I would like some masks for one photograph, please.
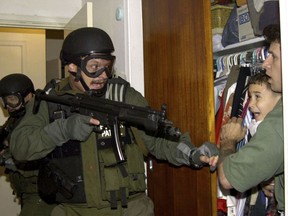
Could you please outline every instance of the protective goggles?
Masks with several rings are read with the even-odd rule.
[[[89,77],[91,78],[95,78],[99,76],[104,72],[106,72],[107,76],[110,77],[111,75],[112,67],[115,57],[110,55],[93,55],[93,54],[81,58],[81,65],[80,67],[83,72]],[[108,65],[104,66],[103,65],[99,65],[99,59],[104,59],[113,61]]]
[[[20,93],[17,93],[15,94],[2,97],[0,97],[0,100],[2,105],[6,110],[8,107],[14,109],[18,107],[23,104],[23,99]]]

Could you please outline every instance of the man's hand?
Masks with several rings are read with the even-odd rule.
[[[246,132],[247,130],[246,126],[242,127],[242,125],[243,119],[241,118],[232,117],[226,124],[221,127],[220,138],[220,162],[221,162],[223,158],[236,151],[236,144],[245,137]]]
[[[222,187],[226,189],[230,189],[233,188],[233,187],[227,179],[224,172],[223,167],[223,163],[222,163],[226,157],[234,153],[235,153],[237,143],[244,138],[247,130],[246,126],[242,128],[242,125],[243,119],[241,118],[232,117],[227,123],[221,127],[220,138],[220,149],[218,165],[218,176],[219,182],[222,186]]]
[[[210,156],[212,157],[206,156],[200,156],[200,161],[204,163],[209,164],[209,165],[211,169],[209,170],[214,171],[216,168],[219,157],[218,155],[216,156]]]
[[[94,118],[90,118],[89,122],[91,125],[95,125],[96,126],[100,125],[100,121]]]
[[[87,116],[79,114],[75,114],[73,115],[72,115],[66,119],[58,119],[51,123],[45,126],[44,130],[56,145],[61,145],[71,139],[72,140],[84,141],[88,139],[88,138],[92,132],[95,126],[99,125],[100,122],[96,119],[92,118],[89,116]]]
[[[199,168],[204,167],[202,166],[210,164],[210,170],[213,171],[217,168],[216,167],[218,159],[219,151],[216,145],[208,142],[206,142],[196,149],[191,151],[190,157],[190,165],[194,167]]]
[[[274,182],[274,178],[272,178],[272,179],[265,182],[262,182],[261,185],[262,190],[266,196],[267,197],[273,197],[274,195],[274,189],[275,187]]]
[[[220,141],[233,141],[238,142],[244,138],[247,130],[246,126],[242,127],[242,125],[243,119],[241,118],[232,117],[226,124],[221,127],[220,137]]]

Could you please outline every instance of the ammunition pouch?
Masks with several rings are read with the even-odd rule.
[[[144,193],[146,188],[145,179],[145,172],[143,162],[144,164],[142,152],[138,148],[137,144],[130,144],[125,146],[125,154],[127,157],[127,161],[117,165],[115,155],[111,149],[103,149],[99,151],[99,162],[101,182],[101,194],[102,200],[108,201],[110,204],[112,209],[116,209],[118,201],[120,201],[122,207],[127,207],[128,201],[130,197],[140,193]]]
[[[8,175],[9,177],[9,181],[11,182],[11,186],[13,190],[17,197],[21,197],[23,193],[30,194],[36,194],[38,193],[37,182],[37,176],[32,176],[26,177],[17,171],[9,171]]]

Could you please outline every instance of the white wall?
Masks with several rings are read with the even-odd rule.
[[[62,17],[67,18],[71,17],[78,11],[81,6],[82,2],[81,0],[60,0],[62,1],[56,0],[27,0],[23,1],[15,0],[1,0],[1,4],[0,11],[1,14],[33,15],[37,16],[56,17]]]
[[[143,94],[144,94],[144,81],[143,44],[143,36],[142,13],[142,0],[88,0],[93,3],[93,26],[98,27],[106,31],[110,36],[113,42],[115,49],[114,55],[116,56],[116,62],[114,67],[117,74],[129,81],[134,88]],[[117,16],[117,14],[121,14],[123,16]]]
[[[45,0],[1,0],[0,15],[0,26],[17,26],[21,25],[22,27],[26,25],[32,27],[34,26],[37,27],[41,26],[47,29],[51,28],[54,29],[62,29],[63,27],[70,19],[82,6],[82,0]]]

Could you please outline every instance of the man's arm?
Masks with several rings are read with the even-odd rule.
[[[219,183],[221,184],[223,188],[228,189],[232,189],[233,187],[227,179],[224,172],[223,167],[223,162],[227,156],[231,155],[231,154],[235,153],[235,146],[234,142],[230,141],[222,141],[224,142],[220,142],[219,158],[219,163],[217,168],[218,174]]]
[[[11,135],[10,144],[10,149],[12,154],[15,159],[20,161],[33,160],[39,159],[44,157],[53,150],[56,146],[47,136],[43,129],[49,122],[48,108],[46,103],[43,102],[40,107],[41,107],[41,112],[37,115],[33,115],[32,111],[34,100],[31,100],[26,106],[26,112],[25,116],[21,120],[21,121],[13,131]]]
[[[176,141],[167,139],[161,137],[157,137],[149,135],[143,130],[139,130],[139,134],[148,151],[158,159],[161,160],[166,160],[170,163],[176,166],[186,165],[191,166],[199,165],[200,168],[204,165],[209,165],[212,172],[216,166],[218,159],[218,155],[219,151],[216,145],[210,143],[204,142],[200,147],[195,147],[192,143],[190,135],[187,132],[182,134]],[[137,91],[131,87],[127,89],[125,100],[126,103],[141,106],[148,106],[147,100]]]
[[[228,121],[228,123],[222,126],[220,136],[220,143],[219,160],[218,169],[217,167],[218,173],[218,179],[223,188],[228,189],[234,188],[233,187],[228,180],[225,175],[223,165],[225,158],[232,154],[236,152],[236,146],[239,141],[244,138],[244,137],[246,133],[246,127],[242,127],[242,123],[243,119],[234,117]]]

